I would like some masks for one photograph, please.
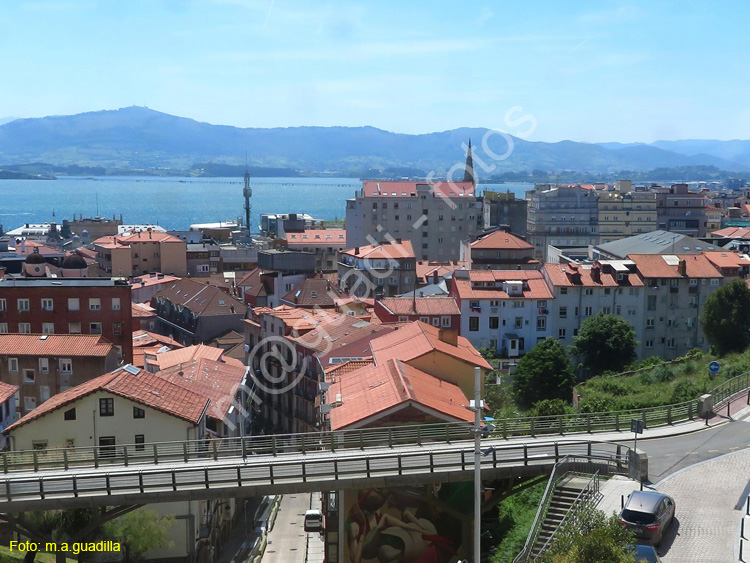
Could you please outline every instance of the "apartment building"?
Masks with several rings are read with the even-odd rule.
[[[411,241],[417,259],[437,261],[459,260],[461,256],[461,244],[471,240],[485,227],[481,199],[476,196],[474,184],[470,181],[458,182],[391,182],[365,181],[354,199],[347,200],[346,219],[346,239],[349,247],[361,247],[378,243],[389,237]]]
[[[84,279],[64,278],[7,278],[0,281],[0,333],[79,334],[101,335],[117,347],[124,362],[132,361],[132,333],[131,288],[128,282],[106,278],[88,278]]]
[[[113,344],[99,335],[25,334],[0,334],[0,381],[19,386],[13,411],[16,416],[14,420],[33,410],[51,397],[72,387],[88,381],[116,368],[119,362],[119,352]]]
[[[541,272],[533,270],[459,270],[454,273],[450,294],[455,297],[461,313],[461,335],[478,348],[485,347],[507,352],[508,357],[517,357],[526,353],[538,342],[553,335],[550,319],[550,309],[553,296]]]
[[[292,250],[315,254],[315,270],[323,272],[335,272],[337,268],[337,262],[338,252],[347,248],[346,229],[309,229],[299,232],[288,232],[286,235],[287,247]]]
[[[520,237],[526,237],[527,221],[527,208],[528,202],[524,199],[517,199],[515,195],[509,191],[505,193],[486,190],[482,193],[485,228],[490,227],[498,227],[507,226],[511,232]]]
[[[706,193],[688,191],[688,184],[676,184],[668,188],[652,188],[657,193],[657,220],[659,229],[676,233],[684,234],[694,237],[705,237],[707,232]]]
[[[178,276],[187,276],[187,247],[185,241],[164,232],[159,232],[148,228],[144,230],[139,230],[121,235],[102,237],[94,241],[94,248],[97,253],[96,258],[101,275],[124,277],[129,277],[154,272],[162,272]]]
[[[533,258],[534,246],[522,239],[504,230],[499,230],[486,235],[471,243],[471,269],[525,269],[537,269],[541,268],[541,262]]]
[[[645,294],[642,331],[636,331],[639,342],[639,357],[658,356],[668,360],[683,355],[692,348],[697,347],[705,349],[707,345],[699,320],[706,299],[722,284],[723,276],[704,254],[649,255],[633,254],[628,257],[635,263],[638,274],[643,281]]]
[[[646,191],[633,191],[630,180],[618,180],[614,187],[614,191],[607,191],[597,192],[599,237],[599,243],[606,243],[623,238],[642,233],[647,233],[657,229],[657,194]]]
[[[186,261],[187,275],[191,277],[207,277],[222,271],[220,246],[213,240],[205,240],[198,243],[186,243]]]
[[[419,321],[432,326],[459,332],[461,320],[461,313],[454,297],[446,296],[437,296],[433,297],[411,297],[385,298],[374,301],[374,313],[382,323],[399,323]]]
[[[534,248],[533,258],[546,262],[547,247],[551,245],[556,247],[585,246],[596,244],[599,240],[599,215],[597,195],[592,186],[556,186],[548,184],[537,184],[533,190],[527,192],[528,205],[526,239]]]
[[[341,289],[356,297],[386,297],[399,295],[415,288],[416,278],[416,262],[412,242],[396,239],[395,241],[347,249],[339,252],[338,265],[338,276]]]

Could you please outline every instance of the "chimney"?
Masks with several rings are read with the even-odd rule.
[[[458,332],[453,330],[444,329],[440,328],[438,334],[439,340],[444,342],[453,346],[457,346]]]
[[[678,274],[683,277],[687,275],[686,272],[686,260],[682,259],[680,259],[678,263]]]
[[[433,271],[433,284],[437,285],[438,283],[438,273],[437,269]]]
[[[599,266],[598,265],[594,265],[591,269],[591,276],[594,281],[598,283],[602,282],[601,281],[601,270]]]
[[[360,251],[360,247],[355,247],[355,254],[358,255]]]

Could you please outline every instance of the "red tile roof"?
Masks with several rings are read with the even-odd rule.
[[[120,243],[127,244],[131,243],[152,242],[180,243],[185,244],[185,242],[181,239],[163,232],[151,231],[146,231],[145,230],[138,232],[134,232],[130,234],[120,235],[117,237]]]
[[[382,364],[367,366],[342,376],[329,389],[327,394],[329,402],[333,402],[337,395],[341,395],[342,403],[331,410],[330,418],[331,428],[337,430],[357,424],[366,424],[376,421],[379,414],[385,416],[398,407],[406,408],[411,406],[440,418],[471,422],[475,415],[463,406],[469,403],[466,397],[457,385],[444,381],[398,360],[391,359]]]
[[[205,358],[195,358],[187,363],[174,366],[165,370],[159,371],[156,375],[165,379],[176,385],[184,387],[202,395],[211,401],[206,414],[211,417],[220,420],[225,417],[229,409],[234,403],[238,388],[244,379],[247,368],[240,364],[219,362]]]
[[[503,231],[496,231],[471,243],[471,248],[480,250],[485,249],[516,250],[522,249],[525,250],[533,250],[533,245],[522,239],[510,233]]]
[[[321,245],[324,246],[335,246],[346,245],[346,233],[345,229],[309,229],[299,233],[286,233],[286,239],[289,246]]]
[[[0,334],[0,355],[29,356],[94,357],[107,357],[116,347],[101,335],[41,334],[26,334],[10,333],[8,334]]]
[[[223,291],[218,287],[204,283],[200,283],[186,278],[178,281],[170,286],[162,288],[156,295],[155,299],[165,299],[175,305],[185,307],[197,316],[242,315],[246,310],[246,305],[239,300]]]
[[[147,318],[156,317],[156,311],[148,304],[131,303],[131,308],[132,318]]]
[[[128,278],[131,284],[133,289],[138,289],[142,287],[147,287],[155,285],[162,285],[171,284],[178,281],[183,278],[165,274],[153,274],[143,275],[141,276]]]
[[[195,424],[200,421],[209,403],[208,398],[170,382],[166,379],[131,366],[125,366],[114,371],[91,380],[63,392],[56,394],[6,429],[6,433],[52,412],[90,394],[100,391],[110,393],[174,416]]]
[[[622,282],[618,282],[616,273],[613,271],[605,271],[609,268],[599,268],[600,275],[597,280],[592,274],[592,267],[588,265],[584,266],[573,264],[545,264],[542,269],[547,273],[549,279],[553,286],[560,287],[618,287],[623,286],[642,287],[643,283],[640,277],[635,273],[627,272],[626,277]]]
[[[551,299],[553,296],[541,272],[534,270],[472,270],[468,272],[469,279],[453,276],[453,286],[461,299],[542,299]],[[525,281],[522,296],[510,296],[503,289],[503,281]]]
[[[750,259],[747,254],[742,254],[729,251],[707,251],[703,253],[710,262],[715,266],[722,269],[738,270],[742,267],[750,267]]]
[[[339,253],[362,259],[389,259],[415,258],[412,242],[407,240],[400,243],[396,242],[387,243],[376,245],[361,246],[356,248],[341,250]]]
[[[493,369],[466,338],[458,336],[456,346],[440,340],[440,329],[419,321],[415,321],[406,325],[391,333],[373,340],[370,344],[373,356],[377,364],[383,363],[390,359],[396,359],[407,362],[413,359],[435,351],[448,355],[465,362],[488,370]]]
[[[750,238],[750,227],[727,227],[722,229],[714,231],[711,234],[712,237],[727,238],[739,238],[743,239]]]
[[[721,274],[712,264],[704,254],[659,255],[642,255],[628,255],[629,259],[633,260],[642,278],[723,278]],[[686,276],[679,275],[678,265],[681,260],[685,260]]]
[[[395,315],[461,315],[460,311],[454,297],[430,297],[426,298],[384,298],[378,303],[391,313]],[[416,311],[413,309],[416,303]]]
[[[200,344],[162,353],[157,356],[156,362],[160,371],[181,364],[186,364],[196,359],[204,358],[217,361],[221,359],[224,351],[220,348]]]
[[[153,346],[157,344],[161,346],[166,345],[173,349],[180,349],[185,347],[182,344],[168,337],[155,333],[143,330],[133,331],[132,339],[133,341],[133,348]]]
[[[363,367],[374,365],[373,359],[371,357],[363,360],[351,360],[329,366],[325,368],[326,378],[329,382],[333,379],[357,370]]]
[[[416,261],[416,277],[423,283],[427,283],[430,278],[434,278],[435,274],[440,278],[457,270],[466,269],[468,268],[468,262],[462,261],[458,261],[446,263],[426,261]]]
[[[281,298],[285,302],[293,304],[297,307],[314,307],[333,308],[337,300],[347,295],[338,286],[323,278],[308,278]]]
[[[364,181],[362,191],[365,197],[417,197],[417,185],[424,185],[429,183],[426,181],[415,182],[413,181]],[[474,186],[472,182],[457,182],[438,181],[434,182],[430,182],[430,191],[436,196],[457,197],[474,196],[475,192]]]
[[[0,403],[3,403],[17,392],[19,388],[19,386],[9,384],[4,382],[0,382]]]

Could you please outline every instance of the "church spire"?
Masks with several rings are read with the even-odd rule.
[[[475,188],[477,183],[473,165],[471,139],[469,138],[468,148],[467,153],[466,160],[464,177],[463,182],[471,182]]]

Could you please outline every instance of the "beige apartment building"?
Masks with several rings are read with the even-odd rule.
[[[630,236],[653,231],[657,229],[657,197],[655,193],[644,191],[633,191],[631,180],[617,180],[613,191],[597,192],[599,243],[606,243]]]
[[[94,248],[97,254],[96,259],[100,272],[105,276],[115,276],[128,277],[155,272],[160,272],[172,275],[181,276],[187,276],[187,246],[185,241],[166,233],[156,232],[149,229],[123,235],[102,237],[94,241]]]

